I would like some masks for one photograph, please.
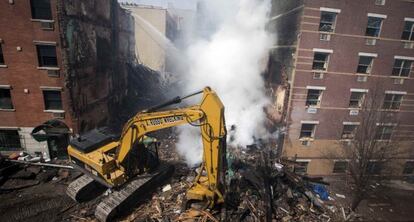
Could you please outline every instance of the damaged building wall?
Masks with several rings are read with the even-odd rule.
[[[134,48],[134,27],[132,17],[120,7],[116,0],[100,0],[88,1],[64,0],[58,2],[60,30],[65,81],[65,85],[68,89],[68,97],[70,112],[73,117],[73,127],[75,132],[83,132],[90,129],[108,124],[112,115],[116,115],[122,98],[126,93],[127,79],[127,63],[135,63]]]

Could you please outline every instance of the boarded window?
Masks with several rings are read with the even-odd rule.
[[[344,125],[343,128],[343,130],[341,138],[344,139],[354,139],[356,130],[357,129],[357,125]]]
[[[412,21],[405,21],[404,28],[401,39],[406,40],[414,41],[414,22]]]
[[[42,67],[57,67],[58,63],[57,65],[56,47],[52,45],[37,45],[36,47],[37,49],[39,66]]]
[[[307,173],[308,162],[302,161],[304,162],[297,162],[295,163],[294,172],[299,174],[303,174]]]
[[[337,14],[333,12],[329,12],[323,11],[321,13],[321,18],[319,27],[319,31],[324,32],[334,32],[335,27],[335,23]]]
[[[44,90],[43,93],[44,97],[45,109],[48,110],[61,110],[63,109],[62,105],[61,96],[61,92],[56,90]]]
[[[10,89],[0,88],[0,109],[13,109],[13,105],[11,97]]]
[[[316,124],[302,124],[300,134],[300,138],[314,138],[314,134],[316,126]]]
[[[374,37],[379,37],[383,20],[382,18],[374,17],[368,17],[368,22],[366,30],[366,34],[364,35]]]
[[[392,74],[393,76],[408,77],[410,73],[412,64],[412,61],[408,60],[395,59],[395,61],[393,67]]]
[[[30,2],[31,6],[32,18],[35,19],[52,20],[52,17],[50,0],[31,0]]]
[[[403,174],[413,174],[414,172],[414,161],[407,161],[405,164],[403,172]]]
[[[383,107],[381,108],[385,109],[398,110],[400,107],[402,101],[403,95],[397,94],[386,94],[384,100]]]
[[[323,90],[308,89],[307,97],[306,102],[306,106],[319,106],[321,101],[322,95]]]
[[[328,66],[329,54],[330,53],[315,52],[314,55],[313,63],[312,68],[314,70],[322,70],[326,71]]]
[[[15,150],[19,150],[22,148],[19,134],[17,130],[10,130],[0,129],[0,150],[11,151]]]
[[[367,74],[371,73],[372,65],[373,61],[373,57],[365,56],[360,56],[359,59],[359,61],[357,69],[357,73]]]
[[[333,173],[345,173],[347,169],[348,165],[348,162],[346,161],[335,161],[333,171]]]
[[[4,65],[5,63],[2,49],[2,45],[0,43],[0,65]]]

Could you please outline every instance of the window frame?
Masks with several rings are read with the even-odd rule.
[[[337,21],[337,17],[339,13],[338,12],[323,10],[321,10],[320,17],[319,26],[318,30],[319,32],[328,33],[335,33],[336,25]],[[330,14],[332,14],[334,17],[332,22],[323,21],[323,13]],[[326,24],[330,24],[331,26],[331,31],[321,30],[322,26],[323,28],[322,23]]]
[[[316,89],[308,88],[307,95],[305,103],[306,108],[307,107],[320,107],[323,93],[324,90],[322,89]],[[318,98],[316,99],[312,99],[308,98],[312,95],[318,95]],[[320,93],[316,94],[310,94],[310,91],[317,91]],[[310,102],[315,102],[316,100],[316,105],[314,104],[310,104]]]
[[[296,160],[295,163],[294,168],[294,172],[300,174],[307,174],[307,171],[309,166],[310,160]],[[296,171],[299,169],[301,171]],[[302,173],[302,169],[304,169],[303,171]],[[302,165],[303,163],[304,165],[304,166]]]
[[[43,99],[44,107],[44,111],[64,111],[63,104],[62,95],[62,91],[61,89],[43,88],[42,87]],[[46,101],[50,101],[48,100],[46,100],[46,92],[59,92],[60,103],[60,107],[57,108],[51,107],[50,108],[50,104]],[[56,102],[57,100],[53,101],[51,102]]]
[[[378,38],[382,35],[381,34],[383,23],[385,18],[381,17],[374,16],[370,15],[368,15],[367,24],[365,34],[365,36],[369,37]],[[380,24],[378,28],[376,27],[371,27],[369,26],[370,18],[377,19],[378,19],[380,20]],[[368,35],[368,29],[378,29],[378,34],[376,35]]]
[[[47,44],[35,43],[37,55],[38,60],[38,64],[40,68],[58,68],[59,66],[59,64],[57,56],[57,52],[56,50],[57,48],[55,44]],[[41,47],[53,47],[54,49],[53,53],[54,53],[55,64],[45,64],[44,57],[46,57],[47,56],[41,55],[42,50]],[[53,56],[49,56],[47,57],[51,57]]]
[[[406,59],[394,58],[394,62],[391,75],[393,77],[409,78],[412,70],[413,65],[413,61],[411,60]],[[409,63],[409,66],[407,76],[402,76],[403,70],[407,70],[408,69],[404,67],[406,63]],[[401,65],[396,67],[397,61],[401,61]],[[397,75],[395,74],[395,70],[398,70]]]
[[[6,65],[5,61],[4,56],[2,44],[0,41],[0,67],[2,65]]]
[[[37,5],[37,12],[34,2],[37,0],[30,0],[30,2],[31,16],[32,20],[53,20],[53,15],[51,1],[49,0],[41,0],[43,1],[47,1],[48,3],[48,7],[40,7],[40,9]],[[43,13],[48,9],[49,10],[47,16],[42,15],[38,15]],[[43,10],[43,12],[41,13],[38,10]]]
[[[355,137],[357,129],[360,124],[358,123],[348,123],[344,122],[343,125],[341,136],[341,140],[353,140]],[[353,130],[349,131],[350,133],[345,134],[345,128],[350,126],[354,127]],[[352,135],[350,136],[346,136],[346,137],[343,135]]]
[[[407,160],[404,165],[404,168],[402,174],[405,175],[414,174],[414,160]],[[407,166],[407,164],[411,164],[411,166]],[[411,171],[407,172],[408,171],[407,168]]]
[[[356,73],[359,74],[370,75],[372,71],[373,67],[374,59],[376,58],[375,56],[359,55],[359,57]],[[369,64],[367,65],[361,63],[362,58],[367,58],[371,59]],[[359,72],[360,68],[361,67],[366,67],[367,72]]]
[[[0,146],[1,150],[6,151],[14,151],[23,150],[22,142],[21,140],[22,138],[20,134],[18,129],[6,128],[0,128]],[[19,146],[13,146],[7,145],[10,147],[6,147],[8,146],[2,144],[5,140],[7,143],[6,139],[10,141],[10,137],[11,139],[12,137],[10,134],[8,135],[2,132],[4,131],[12,131],[16,132],[17,136],[18,137],[14,139],[17,139],[15,144]],[[14,136],[16,136],[15,134]]]
[[[395,126],[393,125],[378,124],[376,129],[375,140],[380,141],[389,141],[393,138],[392,137],[394,130]],[[390,132],[387,132],[388,131]],[[388,136],[385,136],[386,135]]]
[[[314,55],[312,65],[312,70],[315,71],[327,71],[328,69],[330,58],[330,54],[332,54],[328,52],[314,51]],[[316,60],[316,55],[319,54],[326,55],[326,56],[325,60]],[[323,69],[316,69],[316,64],[320,64],[323,63]]]
[[[308,123],[304,122],[306,123],[301,123],[301,127],[299,137],[299,139],[303,140],[309,139],[313,139],[315,138],[316,126],[319,124],[315,123]],[[310,130],[304,130],[304,125],[308,125],[312,126],[312,129]],[[306,133],[306,134],[310,133],[310,136],[303,135]]]
[[[345,160],[334,160],[334,165],[332,171],[332,173],[337,174],[343,174],[347,172],[349,165],[349,161]],[[337,165],[336,167],[337,163],[345,163],[345,167],[344,167],[343,171],[339,171],[338,173],[338,171],[337,167],[338,169]],[[340,167],[339,170],[342,170],[342,167]]]
[[[382,161],[369,160],[367,165],[365,171],[366,169],[366,173],[370,175],[380,175],[382,171],[384,168],[384,162]],[[372,172],[373,171],[375,172]]]
[[[365,91],[366,92],[360,91],[351,91],[351,93],[349,101],[349,108],[357,109],[361,108],[365,100],[365,99],[367,92]],[[356,93],[358,93],[362,95],[358,100],[353,99],[353,96],[352,95]],[[358,104],[357,106],[353,106],[352,103],[355,102],[356,100]]]
[[[0,106],[0,110],[6,110],[4,111],[11,110],[15,110],[12,97],[11,88],[10,86],[0,86],[0,91],[4,90],[7,91],[8,91],[10,103],[9,101],[9,107],[4,107]],[[3,99],[3,97],[0,98],[1,99]],[[1,93],[0,95],[2,95]]]
[[[400,110],[401,105],[403,101],[403,98],[404,94],[391,93],[387,93],[386,91],[384,98],[383,105],[382,104],[382,109],[387,110]],[[390,95],[392,96],[391,99],[387,99],[387,96]],[[396,100],[399,96],[400,100]]]
[[[402,34],[401,35],[401,40],[410,41],[414,41],[414,19],[408,18],[407,17],[404,21],[404,25]],[[411,23],[411,30],[405,30],[405,29],[407,25],[407,24]],[[406,39],[405,40],[404,35],[407,31],[408,33],[408,38]]]

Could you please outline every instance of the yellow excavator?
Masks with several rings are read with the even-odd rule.
[[[85,174],[68,185],[67,194],[76,201],[80,202],[89,198],[85,197],[108,187],[112,192],[99,203],[94,214],[102,222],[109,220],[125,207],[130,206],[130,202],[136,202],[137,198],[147,193],[149,189],[160,184],[167,177],[173,173],[173,166],[166,164],[158,164],[158,156],[159,142],[155,139],[147,136],[148,133],[171,127],[188,124],[200,128],[203,147],[203,159],[199,170],[193,184],[186,193],[186,200],[191,201],[199,201],[204,202],[206,207],[213,207],[224,202],[224,193],[226,154],[226,131],[223,104],[215,92],[206,86],[203,90],[181,98],[177,97],[169,101],[138,113],[125,124],[120,136],[115,136],[104,129],[95,129],[76,138],[72,139],[68,147],[68,152],[71,163]],[[181,101],[197,94],[202,94],[202,98],[200,103],[192,106],[167,110],[160,110],[168,106],[180,103]]]

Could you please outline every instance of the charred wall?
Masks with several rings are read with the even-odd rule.
[[[123,98],[127,92],[128,64],[135,62],[134,50],[135,44],[133,19],[125,10],[121,9],[116,0],[92,0],[88,1],[68,0],[63,0],[58,2],[60,36],[62,44],[63,69],[65,87],[69,90],[68,99],[70,108],[69,112],[73,118],[74,132],[82,132],[98,126],[106,125],[110,120],[117,113]]]

